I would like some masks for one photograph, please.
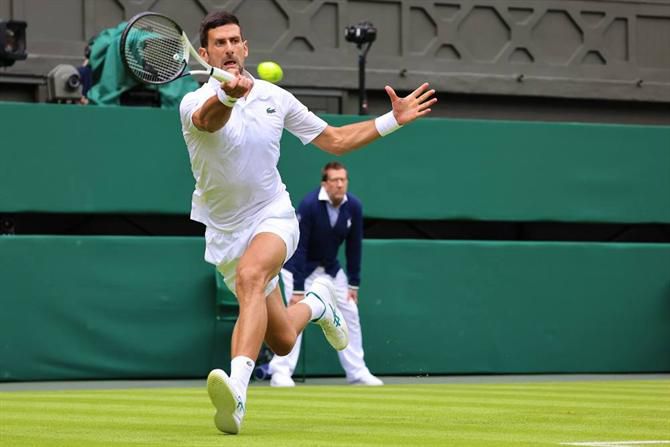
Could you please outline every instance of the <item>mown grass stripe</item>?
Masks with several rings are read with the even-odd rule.
[[[25,392],[0,393],[0,439],[9,446],[83,446],[152,445],[189,447],[231,445],[280,447],[286,445],[293,447],[321,445],[346,446],[408,446],[419,445],[495,446],[556,445],[560,442],[594,439],[658,439],[665,432],[670,414],[669,401],[661,396],[642,396],[626,393],[617,399],[600,383],[589,383],[577,386],[571,383],[547,387],[527,385],[501,388],[489,385],[449,385],[387,386],[377,389],[349,387],[298,387],[292,390],[252,387],[249,392],[248,415],[242,437],[220,436],[212,426],[213,409],[203,388],[156,390],[91,391]],[[35,414],[40,414],[39,423],[35,425]]]

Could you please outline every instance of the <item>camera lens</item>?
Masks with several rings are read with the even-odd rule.
[[[70,90],[76,90],[81,84],[81,80],[79,75],[78,74],[74,74],[70,76],[69,77],[66,82],[67,88]]]

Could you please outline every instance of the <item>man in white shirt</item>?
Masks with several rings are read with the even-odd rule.
[[[277,355],[286,355],[291,351],[297,336],[311,320],[321,326],[328,341],[337,350],[343,350],[348,344],[347,327],[337,308],[334,285],[326,279],[314,281],[301,302],[286,309],[277,285],[280,268],[295,252],[299,237],[298,223],[288,194],[278,172],[279,144],[283,128],[295,135],[305,144],[310,143],[331,154],[341,155],[365,145],[428,113],[436,100],[426,82],[405,98],[399,98],[391,87],[386,87],[394,110],[376,119],[334,128],[309,111],[293,95],[277,86],[252,77],[243,67],[249,49],[236,16],[226,12],[214,12],[207,15],[201,24],[199,53],[210,65],[224,69],[237,77],[225,84],[212,79],[196,91],[185,96],[180,106],[182,128],[196,182],[192,205],[191,218],[206,225],[206,244],[205,259],[216,266],[239,302],[239,315],[231,341],[231,376],[218,368],[208,375],[208,393],[216,409],[215,424],[219,431],[238,434],[245,411],[247,386],[260,348],[264,340]]]

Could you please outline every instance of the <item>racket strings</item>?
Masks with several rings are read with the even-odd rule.
[[[175,24],[168,20],[163,20],[159,17],[143,17],[133,24],[127,35],[123,51],[128,67],[137,77],[146,82],[153,83],[163,83],[174,79],[182,73],[186,64],[183,44],[181,38],[182,34],[180,29]]]

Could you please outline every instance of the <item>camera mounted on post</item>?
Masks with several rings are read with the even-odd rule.
[[[368,112],[367,96],[365,88],[365,72],[366,56],[377,36],[377,29],[370,21],[362,21],[356,25],[352,25],[345,27],[345,40],[349,42],[355,43],[359,51],[359,90],[360,102],[359,113],[366,116]]]
[[[377,34],[377,30],[371,22],[367,21],[364,21],[356,25],[352,25],[345,27],[345,40],[356,44],[360,47],[361,45],[375,41]]]

